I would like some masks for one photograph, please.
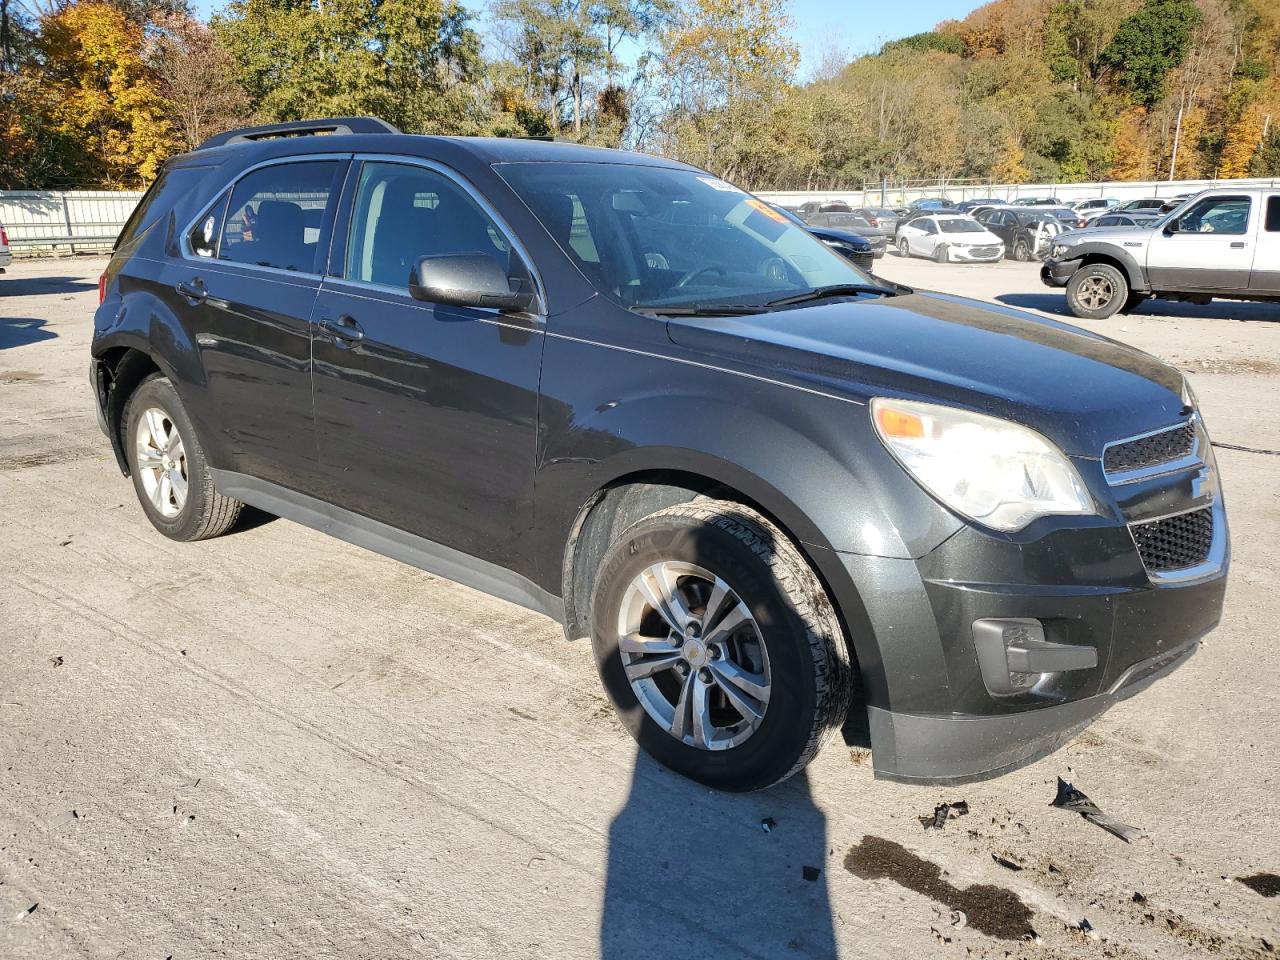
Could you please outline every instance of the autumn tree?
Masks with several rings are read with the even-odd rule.
[[[1146,0],[1141,8],[1121,24],[1111,41],[1098,57],[1098,66],[1112,75],[1120,85],[1130,91],[1139,104],[1151,107],[1163,94],[1168,73],[1183,61],[1191,41],[1193,30],[1201,23],[1203,16],[1193,0]]]
[[[246,122],[250,115],[248,96],[235,78],[235,62],[227,51],[216,43],[213,32],[206,26],[185,13],[165,13],[156,18],[148,52],[156,77],[160,94],[165,99],[167,115],[183,150],[193,150],[208,137]]]
[[[165,101],[143,54],[143,28],[128,19],[118,6],[98,0],[80,0],[41,20],[37,46],[39,57],[38,71],[45,98],[50,102],[48,121],[55,136],[78,143],[84,155],[79,165],[87,177],[106,186],[135,188],[150,182],[173,149],[172,130]]]

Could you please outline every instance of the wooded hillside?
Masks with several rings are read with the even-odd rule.
[[[136,187],[147,182],[164,159],[231,125],[333,114],[376,114],[413,133],[550,135],[677,156],[754,189],[857,187],[880,179],[973,178],[1004,182],[1276,176],[1280,169],[1280,0],[994,0],[968,16],[854,60],[828,55],[816,79],[801,82],[787,0],[493,0],[483,22],[456,0],[230,0],[208,25],[193,19],[184,0],[0,0],[0,187]]]

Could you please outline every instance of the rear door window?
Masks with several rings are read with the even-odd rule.
[[[251,172],[237,183],[232,192],[218,250],[218,258],[232,262],[307,273],[317,273],[317,259],[321,252],[321,234],[327,210],[335,195],[334,180],[340,165],[336,160],[274,164]]]

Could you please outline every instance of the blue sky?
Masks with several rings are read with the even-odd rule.
[[[883,42],[928,30],[941,20],[962,18],[981,4],[983,0],[842,0],[791,0],[792,34],[802,51],[801,77],[807,79],[829,51],[836,51],[850,58],[877,49]],[[198,14],[205,18],[224,5],[225,0],[192,0]],[[486,0],[464,0],[464,4],[477,12],[476,25],[483,31],[485,27],[484,9],[488,6]]]

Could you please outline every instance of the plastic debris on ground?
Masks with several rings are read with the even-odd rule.
[[[970,812],[967,801],[962,800],[948,803],[941,803],[936,806],[932,815],[928,816],[918,817],[924,829],[943,829],[947,820],[966,815]]]
[[[1085,794],[1060,777],[1058,777],[1057,797],[1049,805],[1080,814],[1085,819],[1119,838],[1127,843],[1146,836],[1145,832],[1140,828],[1123,823],[1107,815]]]

